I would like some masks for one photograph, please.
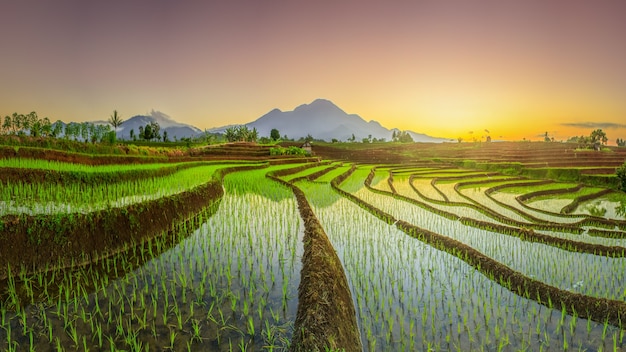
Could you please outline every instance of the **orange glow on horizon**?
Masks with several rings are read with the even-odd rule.
[[[35,112],[52,120],[81,121],[106,119],[115,108],[126,118],[153,110],[162,111],[176,120],[202,129],[251,122],[276,107],[284,111],[320,98],[329,99],[345,111],[379,123],[388,128],[399,128],[444,138],[468,137],[468,132],[490,130],[493,139],[520,140],[540,140],[546,131],[558,140],[589,133],[595,126],[604,129],[612,140],[625,137],[626,48],[622,34],[626,32],[626,1],[489,2],[469,0],[452,4],[445,2],[405,2],[400,4],[379,2],[264,2],[246,6],[232,2],[88,2],[69,1],[58,4],[34,5],[26,1],[6,4],[6,13],[13,14],[0,23],[0,42],[5,53],[0,70],[0,115]],[[109,19],[116,18],[114,27]]]

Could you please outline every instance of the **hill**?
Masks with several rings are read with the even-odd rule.
[[[163,131],[167,131],[168,137],[171,141],[175,138],[179,139],[192,137],[202,132],[200,129],[191,125],[180,123],[174,120],[169,116],[159,111],[152,110],[148,115],[137,115],[125,120],[121,126],[116,131],[118,138],[125,139],[130,139],[130,130],[134,130],[135,135],[138,134],[140,126],[144,126],[152,122],[157,122],[161,129],[161,135]]]
[[[261,136],[269,136],[272,129],[277,128],[281,135],[296,139],[310,135],[317,139],[322,139],[328,141],[335,139],[342,141],[346,141],[354,135],[356,142],[369,137],[391,141],[394,130],[399,131],[398,129],[388,129],[382,126],[379,122],[372,120],[368,122],[356,114],[348,114],[329,100],[317,99],[311,103],[298,106],[292,111],[282,111],[278,109],[274,109],[252,122],[245,124],[250,128],[256,128]],[[408,131],[416,142],[444,142],[448,139],[433,137],[424,134]],[[209,130],[213,132],[223,132],[228,126]]]

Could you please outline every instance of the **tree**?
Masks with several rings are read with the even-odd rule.
[[[30,121],[30,136],[37,137],[41,136],[42,134],[42,125],[41,120],[40,120],[36,118]]]
[[[52,125],[52,126],[50,135],[55,138],[59,137],[62,132],[63,126],[63,125],[62,121],[58,120]]]
[[[270,138],[274,141],[276,141],[280,139],[280,133],[278,129],[274,128],[270,131]]]
[[[116,131],[118,127],[122,125],[124,121],[115,109],[113,113],[110,117],[108,121],[111,125],[115,131]]]
[[[152,125],[151,124],[147,124],[143,129],[143,134],[142,138],[148,141],[150,141],[153,137]]]
[[[134,129],[132,129],[129,131],[129,135],[131,139],[132,140],[134,140],[132,141],[136,140],[135,136],[135,132]]]
[[[154,139],[160,140],[161,136],[159,132],[160,130],[160,126],[157,122],[153,121],[145,126],[140,126],[139,129],[139,138],[149,141],[153,140]]]
[[[405,143],[409,143],[414,142],[414,141],[410,134],[406,131],[400,131],[395,134],[395,138],[392,134],[393,141],[396,142]]]
[[[164,130],[163,133],[162,140],[163,142],[167,142],[169,141],[168,139],[168,135],[166,130]]]
[[[89,126],[89,130],[90,138],[92,143],[96,143],[98,140],[99,135],[98,134],[98,130],[94,124],[90,124]]]
[[[17,114],[15,111],[12,116],[13,124],[13,130],[14,134],[20,134],[23,127],[24,114]]]
[[[78,136],[80,133],[80,129],[78,124],[74,122],[69,122],[65,127],[65,134],[64,132],[65,139],[69,139],[72,136],[74,140],[77,140]]]
[[[89,140],[91,130],[90,127],[90,123],[86,122],[82,122],[84,123],[81,123],[79,128],[80,130],[80,136],[86,144]]]
[[[271,129],[269,138],[273,141],[277,141],[281,138],[279,130],[275,128]]]
[[[399,142],[404,143],[410,143],[414,142],[413,138],[411,136],[407,131],[404,131],[400,133]]]
[[[50,120],[48,117],[44,117],[41,121],[41,135],[45,137],[47,137],[51,135],[52,133],[52,125]]]
[[[160,125],[155,121],[154,121],[150,123],[150,125],[152,129],[152,138],[149,139],[157,139],[157,140],[161,138],[160,131]]]
[[[234,126],[231,126],[226,129],[224,134],[227,141],[230,142],[234,142],[236,139],[236,134],[237,136],[236,130]]]
[[[602,131],[602,129],[597,129],[593,131],[592,131],[590,135],[591,144],[597,149],[599,149],[601,144],[605,145],[607,143],[608,139],[605,132]]]
[[[252,142],[256,142],[259,136],[259,134],[256,128],[254,127],[249,133],[248,137],[248,141]]]
[[[7,115],[6,115],[2,126],[6,134],[10,133],[11,129],[13,128],[13,124],[11,116]]]
[[[110,125],[100,124],[96,125],[92,124],[90,129],[91,131],[91,139],[92,143],[98,142],[102,142],[106,139],[107,141],[111,143],[115,142],[115,132],[116,131],[112,131]],[[113,134],[109,133],[113,132]]]
[[[256,142],[259,137],[258,131],[254,127],[251,131],[246,125],[240,125],[236,126],[232,126],[228,128],[224,132],[224,136],[228,142],[242,141],[251,142]]]
[[[547,142],[551,142],[551,138],[549,136],[547,130],[544,135],[544,141]]]
[[[210,145],[216,143],[217,136],[216,135],[216,134],[210,132],[206,129],[205,128],[204,135],[204,142],[208,145]],[[174,136],[174,139],[176,139],[176,136]]]
[[[235,128],[236,134],[236,140],[239,141],[248,141],[251,132],[246,125],[240,125]]]
[[[37,136],[38,134],[38,126],[36,125],[38,121],[37,113],[33,111],[27,115],[22,115],[21,119],[22,129],[27,130],[28,130],[30,135],[33,136],[33,135]]]

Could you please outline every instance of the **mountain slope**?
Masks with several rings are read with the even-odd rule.
[[[161,128],[160,133],[162,135],[163,131],[167,131],[168,137],[172,141],[175,137],[178,139],[192,137],[202,132],[201,130],[193,126],[177,122],[167,115],[158,111],[153,110],[147,115],[137,115],[125,120],[121,126],[117,130],[117,138],[130,139],[130,129],[134,130],[135,135],[138,135],[140,126],[145,126],[152,122],[157,122]]]
[[[282,111],[278,109],[274,109],[251,123],[245,124],[250,128],[256,128],[261,136],[269,136],[272,129],[277,128],[281,135],[296,139],[310,135],[317,139],[323,139],[329,141],[334,139],[346,141],[354,135],[357,142],[369,137],[391,141],[393,131],[382,126],[376,121],[367,122],[357,114],[348,114],[328,100],[318,99],[311,103],[298,106],[292,111]],[[447,140],[409,131],[415,141],[426,142],[442,142]]]

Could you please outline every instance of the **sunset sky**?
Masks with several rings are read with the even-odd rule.
[[[0,0],[0,115],[35,111],[41,116],[68,121],[104,120],[116,109],[126,118],[158,109],[178,121],[204,128],[250,122],[274,108],[289,110],[319,98],[329,99],[348,113],[358,114],[366,120],[378,120],[384,127],[407,129],[439,137],[470,137],[469,131],[490,130],[493,138],[511,140],[538,139],[546,132],[560,140],[602,127],[613,145],[617,137],[626,138],[626,0],[534,0],[380,1],[190,1],[156,0],[70,1]]]

